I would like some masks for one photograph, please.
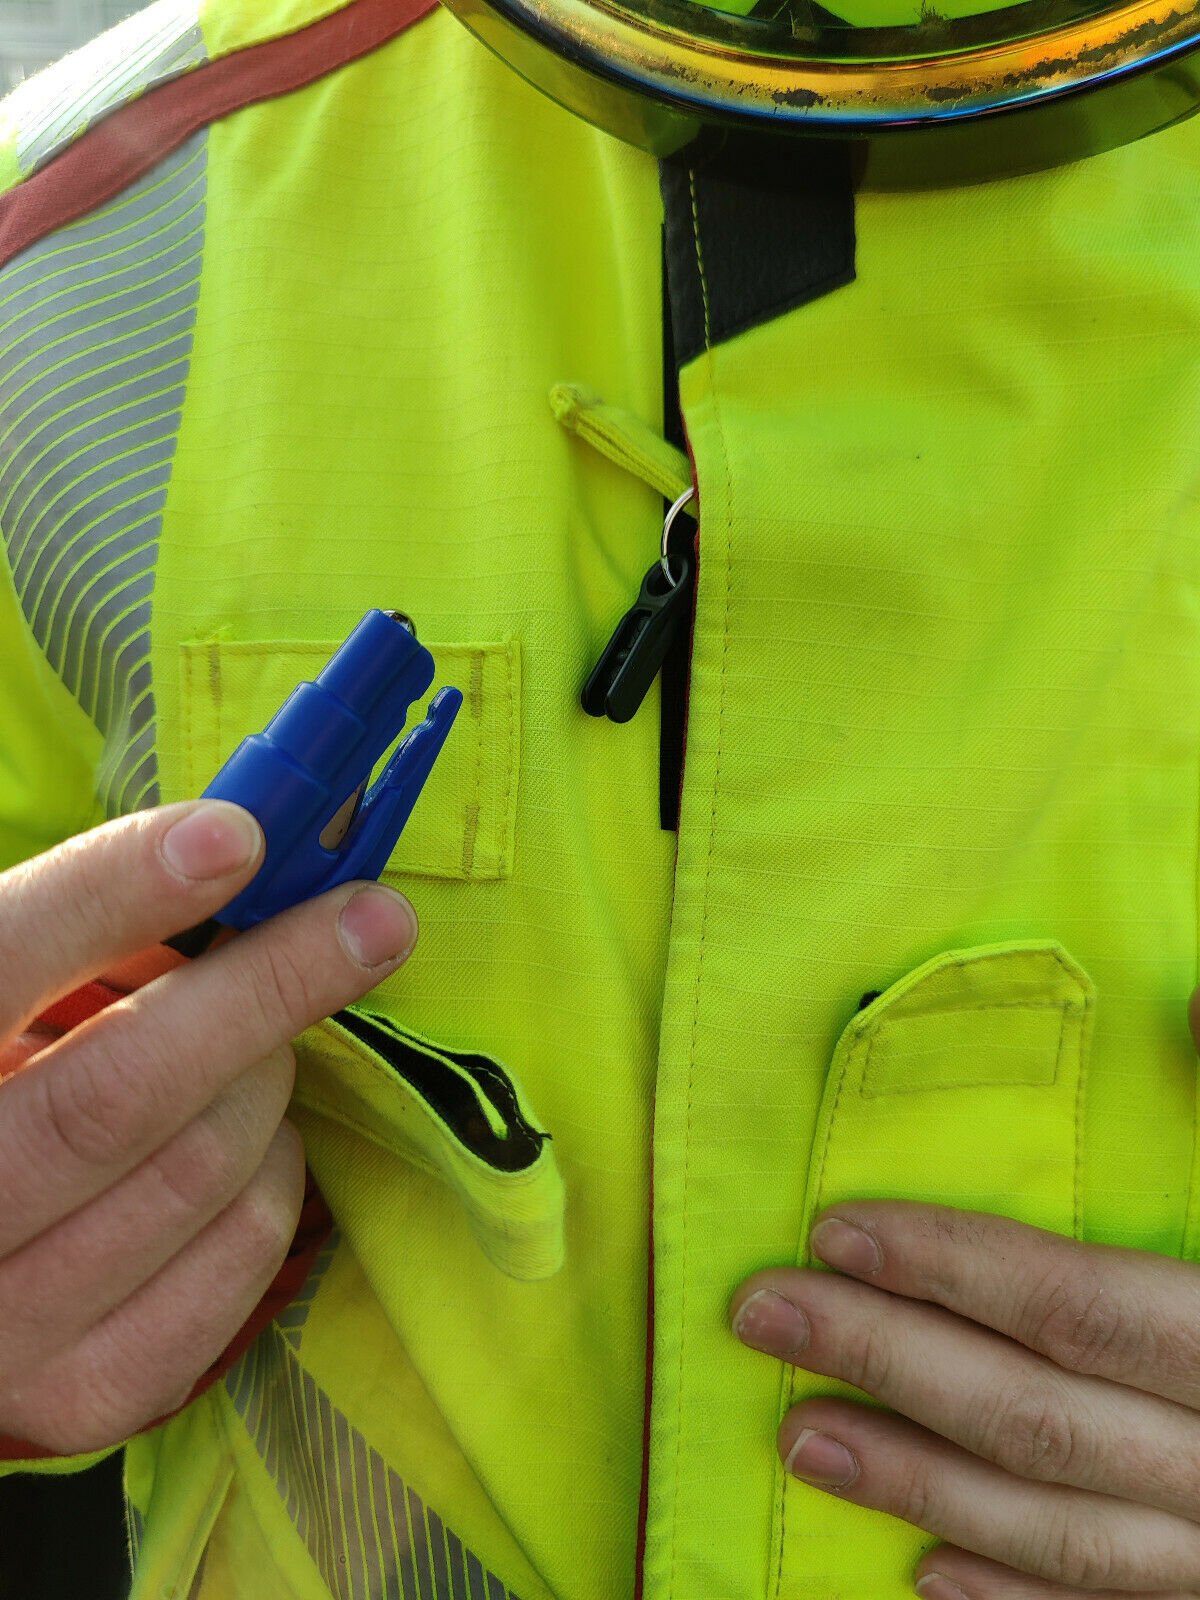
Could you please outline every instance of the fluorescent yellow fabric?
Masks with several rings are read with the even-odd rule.
[[[0,681],[3,685],[3,733],[0,745],[0,871],[101,820],[94,790],[94,775],[101,751],[100,737],[47,664],[30,635],[14,592],[7,566],[0,570]],[[46,740],[47,726],[63,730],[60,740]]]
[[[660,425],[659,199],[655,164],[563,116],[439,13],[364,62],[289,98],[247,111],[209,130],[206,217],[208,241],[188,395],[175,455],[158,568],[153,644],[163,796],[195,792],[198,729],[219,748],[274,709],[284,667],[265,668],[277,651],[308,662],[372,603],[409,611],[449,680],[467,689],[455,650],[479,650],[484,669],[475,691],[488,738],[476,739],[469,705],[460,746],[425,796],[394,866],[426,835],[442,841],[420,878],[399,873],[422,918],[421,961],[370,1003],[441,1046],[484,1051],[509,1069],[561,1177],[565,1204],[547,1180],[496,1179],[467,1206],[456,1188],[413,1163],[404,1090],[375,1065],[304,1052],[298,1110],[313,1167],[380,1308],[371,1316],[323,1283],[303,1333],[303,1362],[333,1407],[520,1600],[571,1594],[605,1600],[630,1582],[641,1472],[650,1103],[676,841],[658,828],[655,717],[619,730],[587,720],[577,706],[581,681],[658,547],[662,497],[558,425],[546,396],[576,374],[656,430]],[[239,1442],[239,1487],[217,1527],[217,1549],[244,1549],[247,1517],[269,1530],[268,1546],[301,1542],[241,1417],[225,1392],[213,1398]],[[514,851],[477,882],[461,872],[466,810],[457,772],[469,749],[480,756],[480,847],[515,806]],[[325,1594],[320,1566],[301,1550],[310,1578],[302,1600]],[[564,1229],[563,1266],[545,1277],[555,1228]],[[410,1382],[430,1399],[414,1410],[392,1394]],[[217,678],[198,663],[216,638]],[[455,1164],[445,1142],[423,1165]]]
[[[600,396],[578,384],[563,383],[554,385],[549,397],[551,408],[557,421],[617,465],[658,490],[672,503],[692,485],[691,467],[685,453],[677,449],[638,418],[619,407],[606,404]]]
[[[656,1294],[646,1600],[903,1600],[926,1535],[784,1480],[773,1438],[784,1405],[830,1388],[741,1349],[725,1326],[729,1295],[757,1267],[804,1259],[814,1209],[852,1194],[890,1194],[993,1209],[1092,1239],[1196,1256],[1195,1069],[1183,1011],[1196,967],[1198,589],[1194,422],[1200,405],[1200,123],[1061,171],[966,191],[857,198],[858,281],[701,356],[683,372],[682,400],[701,496],[701,562],[679,841],[658,830],[655,705],[622,729],[582,716],[577,690],[657,550],[662,490],[680,462],[645,439],[660,423],[659,221],[656,167],[544,102],[440,13],[352,68],[209,130],[202,293],[156,573],[152,649],[163,798],[192,794],[220,755],[369,604],[401,606],[476,705],[391,869],[423,918],[419,955],[369,1003],[445,1051],[479,1051],[502,1064],[553,1156],[528,1183],[481,1171],[379,1057],[324,1033],[305,1042],[296,1113],[343,1240],[302,1310],[187,1418],[130,1449],[130,1489],[147,1527],[137,1600],[197,1585],[197,1600],[362,1593],[410,1548],[468,1551],[520,1600],[607,1600],[632,1593],[641,1472],[648,1206],[653,1158]],[[31,745],[32,782],[4,789],[5,827],[33,840],[47,754]],[[209,2],[206,32],[243,26],[244,10]],[[9,699],[38,676],[23,646]],[[77,762],[95,751],[60,721]]]
[[[344,8],[351,0],[200,0],[200,21],[210,59],[289,34]]]
[[[321,1121],[336,1122],[390,1154],[442,1179],[455,1195],[474,1236],[487,1259],[503,1273],[521,1282],[554,1276],[564,1262],[564,1195],[552,1141],[545,1142],[536,1160],[516,1171],[498,1170],[467,1146],[418,1091],[397,1083],[395,1072],[364,1050],[338,1022],[330,1021],[307,1038],[304,1075],[298,1084],[295,1105],[316,1139]],[[507,1130],[476,1089],[480,1112],[503,1137]],[[467,1076],[453,1061],[442,1057],[439,1063],[442,1074]],[[525,1120],[537,1126],[537,1112],[522,1103]]]
[[[923,1540],[915,1531],[872,1517],[869,1556],[821,1535],[843,1524],[820,1492],[781,1480],[770,1426],[781,1406],[779,1373],[732,1348],[716,1308],[747,1271],[803,1253],[809,1156],[835,1044],[863,993],[882,990],[945,950],[1057,939],[1097,985],[1096,1020],[1083,1109],[1082,1224],[1085,1236],[1174,1253],[1184,1247],[1192,1179],[1195,1067],[1184,1010],[1195,975],[1197,806],[1192,708],[1200,689],[1193,419],[1198,403],[1200,129],[1185,127],[1056,173],[929,197],[859,197],[857,282],[697,359],[683,374],[683,405],[700,478],[702,571],[691,687],[688,760],[657,1103],[656,1485],[647,1568],[652,1595],[749,1594],[901,1600]],[[990,1132],[971,1095],[947,1088],[921,1131],[911,1127],[882,1176],[892,1190],[947,1199],[941,1149],[967,1140],[986,1166]],[[1069,1196],[1040,1193],[1049,1225],[1061,1224]],[[781,1496],[791,1529],[780,1561]]]

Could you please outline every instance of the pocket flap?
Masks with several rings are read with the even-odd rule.
[[[1091,997],[1090,981],[1059,946],[1045,945],[980,947],[969,951],[945,953],[917,969],[876,1000],[849,1024],[842,1046],[862,1055],[859,1089],[863,1096],[945,1089],[1054,1083],[1072,1035],[1081,1031]]]
[[[855,1197],[905,1198],[995,1212],[1068,1233],[1078,1229],[1078,1104],[1094,999],[1092,982],[1061,946],[1050,942],[1011,943],[942,953],[898,981],[850,1020],[835,1051],[819,1120],[806,1212],[809,1220],[828,1204]]]
[[[463,691],[464,705],[384,875],[411,875],[476,881],[508,878],[512,868],[520,742],[520,649],[515,639],[497,643],[429,645],[437,666],[436,688],[449,683]],[[300,682],[316,677],[340,643],[208,641],[182,645],[182,740],[188,763],[186,792],[199,795],[244,737],[261,730]],[[420,702],[409,715],[412,724],[425,714]]]

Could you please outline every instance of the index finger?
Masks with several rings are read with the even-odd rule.
[[[837,1206],[818,1219],[810,1240],[815,1257],[851,1275],[911,1299],[930,1301],[1006,1335],[1068,1370],[1102,1377],[1200,1409],[1200,1273],[1194,1265],[1149,1252],[1077,1241],[1006,1218],[911,1202],[852,1202]]]
[[[205,801],[169,806],[123,818],[68,841],[0,876],[0,1043],[11,1038],[48,1005],[109,966],[206,920],[228,903],[255,874],[265,847],[260,827],[249,813],[227,802]]]
[[[34,1064],[0,1089],[0,1259],[98,1196],[167,1143],[244,1073],[311,1025],[359,999],[406,960],[417,936],[415,913],[402,895],[375,883],[353,882],[298,906],[159,978],[99,1013],[47,1048]]]

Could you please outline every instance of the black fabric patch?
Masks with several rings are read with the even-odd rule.
[[[853,281],[855,274],[854,194],[859,165],[849,144],[810,140],[768,144],[727,135],[705,151],[692,150],[660,162],[660,181],[665,207],[666,264],[678,368],[704,350]]]

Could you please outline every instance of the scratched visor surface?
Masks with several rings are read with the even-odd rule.
[[[983,0],[776,0],[443,0],[449,9],[522,76],[599,128],[660,157],[704,158],[714,138],[732,131],[769,144],[814,138],[857,141],[866,167],[858,189],[935,188],[1047,169],[1121,146],[1189,117],[1200,107],[1200,0],[1023,1],[994,6]]]

